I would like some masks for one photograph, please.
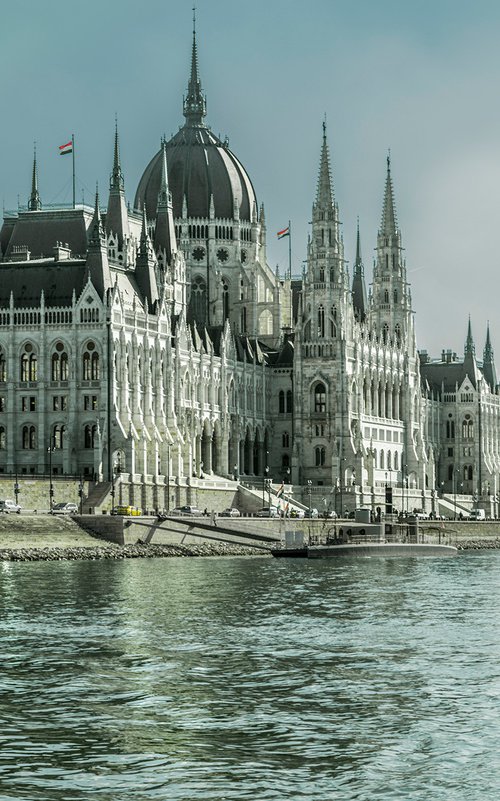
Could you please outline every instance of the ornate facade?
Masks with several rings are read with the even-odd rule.
[[[500,489],[500,404],[489,331],[482,365],[476,361],[470,328],[463,362],[446,352],[438,362],[417,351],[412,304],[396,211],[389,159],[371,291],[366,291],[359,230],[352,276],[348,271],[333,188],[325,126],[305,271],[301,280],[282,279],[267,266],[265,208],[258,205],[252,182],[226,141],[219,140],[205,124],[206,104],[199,76],[196,39],[193,34],[191,70],[184,106],[185,125],[152,158],[139,182],[132,211],[127,205],[117,129],[107,208],[102,210],[97,193],[94,207],[44,208],[40,196],[35,155],[28,206],[5,216],[0,238],[0,467],[1,473],[82,475],[110,482],[119,474],[132,487],[147,483],[155,488],[155,505],[164,506],[169,484],[270,476],[302,487],[313,484],[357,503],[375,503],[385,485],[421,493],[423,503],[436,495],[467,493],[492,502]]]

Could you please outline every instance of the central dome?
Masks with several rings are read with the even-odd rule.
[[[192,218],[209,218],[211,198],[213,198],[215,219],[233,219],[236,204],[241,220],[250,222],[256,199],[252,184],[244,168],[229,148],[226,142],[222,142],[205,125],[203,121],[206,114],[206,100],[202,93],[198,70],[196,36],[193,30],[191,73],[183,109],[186,123],[166,144],[169,188],[172,194],[174,218],[181,218],[185,199],[187,204],[187,217]],[[139,183],[134,202],[135,209],[141,209],[146,205],[147,217],[155,218],[162,177],[162,150],[160,150],[149,163]]]
[[[166,144],[169,188],[172,194],[174,219],[182,217],[184,198],[187,204],[187,217],[192,218],[209,218],[210,201],[213,196],[215,219],[233,219],[236,203],[241,221],[250,221],[256,198],[250,178],[239,161],[227,146],[207,128],[202,125],[191,126],[188,122]],[[155,218],[162,177],[162,150],[160,149],[149,163],[139,183],[133,207],[141,210],[146,203],[147,217]]]

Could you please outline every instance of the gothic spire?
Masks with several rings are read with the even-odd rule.
[[[145,299],[147,300],[148,308],[152,309],[159,296],[155,268],[155,259],[147,227],[146,206],[144,205],[139,249],[137,257],[135,273],[137,283]]]
[[[120,162],[119,141],[117,121],[115,117],[115,128],[114,151],[113,169],[111,174],[110,183],[110,190],[118,191],[119,192],[124,190],[124,181]]]
[[[483,356],[483,373],[488,384],[491,390],[494,391],[497,385],[497,379],[493,349],[491,344],[489,323],[488,321],[487,328],[486,341]]]
[[[470,355],[475,355],[475,347],[472,334],[470,315],[469,317],[467,335],[464,352],[465,356]]]
[[[88,247],[86,265],[88,270],[93,284],[102,299],[107,291],[112,286],[108,260],[106,241],[100,213],[98,188],[96,184],[96,189],[94,215],[89,229],[88,240]]]
[[[125,198],[124,181],[120,160],[119,140],[117,120],[115,119],[114,153],[113,164],[113,168],[111,173],[109,195],[106,217],[106,231],[108,235],[113,234],[117,239],[118,250],[123,252],[126,241],[129,236],[129,226],[128,215]],[[125,254],[122,252],[122,263],[126,264]]]
[[[361,321],[365,320],[367,308],[367,296],[364,275],[364,268],[362,260],[359,224],[358,218],[356,249],[356,256],[354,266],[354,270],[352,290],[353,305],[356,317]]]
[[[397,233],[397,221],[394,197],[394,192],[391,173],[390,153],[387,157],[387,170],[383,209],[381,225],[381,233],[389,236]]]
[[[332,183],[329,152],[326,135],[326,123],[324,120],[323,125],[323,134],[317,190],[316,201],[316,205],[325,207],[333,204],[334,198]]]
[[[183,111],[186,120],[186,124],[190,127],[203,125],[203,119],[206,115],[206,99],[202,93],[201,82],[199,77],[197,47],[196,36],[196,24],[195,9],[193,9],[193,34],[190,78],[188,84],[187,96],[184,98]]]
[[[36,155],[36,142],[34,145],[33,172],[32,170],[32,185],[30,198],[28,204],[28,209],[31,211],[36,211],[41,210],[42,206],[38,188],[37,160]]]
[[[164,140],[162,143],[162,166],[160,190],[158,196],[156,223],[154,235],[154,249],[159,263],[163,263],[164,268],[171,263],[173,252],[177,251],[177,246],[174,222],[173,217],[172,198],[168,183],[168,173],[166,144]]]

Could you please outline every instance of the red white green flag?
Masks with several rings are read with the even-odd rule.
[[[63,145],[59,146],[59,153],[60,155],[71,154],[73,150],[73,148],[72,141],[69,142]]]
[[[277,232],[277,236],[279,240],[280,239],[286,236],[289,236],[290,234],[289,226]]]

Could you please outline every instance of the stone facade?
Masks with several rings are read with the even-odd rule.
[[[263,483],[266,477],[301,487],[298,498],[313,492],[325,508],[383,503],[386,485],[394,487],[400,509],[415,496],[434,509],[436,494],[472,496],[492,508],[500,488],[500,404],[489,331],[482,364],[476,360],[470,327],[463,361],[445,354],[436,362],[417,352],[413,313],[389,159],[371,291],[366,291],[359,230],[352,277],[346,266],[339,208],[334,195],[325,125],[306,267],[301,280],[283,279],[267,265],[265,207],[259,206],[250,178],[232,151],[205,126],[206,101],[201,91],[196,43],[193,37],[191,72],[184,106],[185,126],[151,159],[138,186],[132,210],[127,203],[116,129],[108,203],[103,211],[97,193],[94,207],[43,208],[34,156],[31,193],[26,208],[6,215],[0,235],[0,473],[71,475],[119,486],[118,498],[154,509],[194,500],[206,481],[223,485],[240,478]]]

